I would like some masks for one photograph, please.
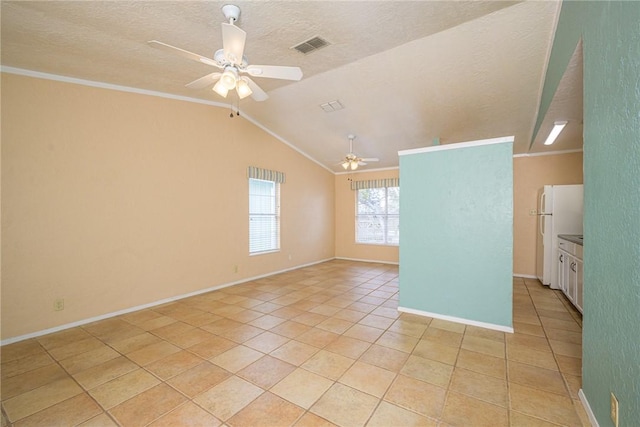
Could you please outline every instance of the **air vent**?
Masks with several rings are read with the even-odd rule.
[[[326,103],[320,104],[320,106],[324,111],[328,113],[343,109],[345,107],[338,100],[334,100]]]
[[[321,38],[316,36],[301,43],[292,48],[296,50],[301,53],[306,55],[317,50],[327,46],[331,44],[325,40]]]

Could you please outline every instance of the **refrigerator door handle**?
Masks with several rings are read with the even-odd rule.
[[[544,238],[544,215],[539,215],[539,231],[542,237]]]
[[[543,213],[546,212],[546,193],[543,191],[540,197],[540,206],[539,213]]]

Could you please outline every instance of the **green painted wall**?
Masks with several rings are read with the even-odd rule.
[[[400,232],[400,307],[512,328],[513,189],[512,142],[502,143],[439,151],[434,151],[400,156],[401,199],[400,204],[401,227]]]
[[[580,36],[583,40],[584,58],[584,186],[585,192],[584,243],[583,391],[600,426],[613,426],[609,413],[609,393],[614,392],[619,401],[619,426],[634,426],[640,424],[640,2],[570,2],[564,1],[544,89],[543,101],[552,95],[557,86],[557,76],[563,73]]]

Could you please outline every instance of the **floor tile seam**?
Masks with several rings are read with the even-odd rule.
[[[93,397],[65,368],[55,361],[62,370],[66,373],[67,377],[50,382],[31,389],[12,397],[2,401],[2,412],[6,414],[8,420],[10,421],[11,425],[16,422],[23,420],[31,416],[39,413],[59,404],[83,394],[85,394],[101,408],[106,413],[106,409],[96,401]],[[11,420],[5,410],[5,403],[25,394],[39,389],[65,379],[71,379],[79,387],[81,391],[65,399],[52,404],[35,412],[15,420]]]
[[[375,406],[363,424],[363,426],[367,426],[378,409],[383,401],[382,397],[378,398],[377,396],[377,402]],[[387,388],[387,389],[383,395],[384,396],[390,387],[391,383],[390,384]]]
[[[308,409],[303,408],[281,397],[276,394],[273,394],[276,396],[284,400],[288,403],[290,403],[294,405],[302,410],[302,413],[288,426],[290,427],[294,427],[303,417],[309,413],[324,420],[328,422],[331,422],[316,414],[310,412],[310,410]],[[231,425],[230,427],[235,427]]]
[[[509,379],[508,384],[512,383],[515,384],[540,391],[546,393],[550,393],[554,395],[568,398],[572,398],[563,378],[562,382],[565,389],[565,394],[557,393],[557,392],[546,389],[541,388],[535,385],[525,383],[520,381],[510,380]]]
[[[554,350],[552,346],[551,347],[550,339],[545,328],[544,327],[540,318],[540,315],[537,308],[534,302],[534,309],[538,318],[538,320],[542,326],[543,334],[544,332],[545,337],[544,337],[548,346],[550,349],[557,367],[558,367],[558,371],[560,371],[560,366],[557,359],[555,350]]]
[[[355,362],[334,382],[339,382],[344,385],[356,390],[360,391],[366,394],[374,397],[379,400],[382,400],[389,390],[396,379],[400,375],[400,371],[394,372],[378,366],[372,365],[366,362],[361,362],[359,363],[364,363],[384,370],[393,374],[394,376],[385,389],[381,396],[382,397],[375,396],[365,391],[356,389],[356,388],[344,383],[339,381],[345,376],[349,369],[355,365],[360,359],[353,361]]]
[[[550,349],[559,372],[562,374],[562,372],[560,368],[560,364],[557,356],[560,354],[556,352],[556,351],[551,344],[551,340],[545,327],[543,325],[543,333],[545,334],[545,338]],[[568,383],[564,380],[564,376],[563,379],[563,383],[568,396],[571,396],[571,392],[568,386]],[[538,317],[540,321],[540,316],[538,316]],[[580,344],[580,347],[582,347],[582,344]],[[536,312],[537,314],[537,310],[536,308]]]
[[[35,338],[30,338],[16,343],[6,344],[0,347],[0,365],[4,365],[28,357],[35,356],[46,351],[43,345]],[[3,360],[2,355],[3,351],[6,351],[6,347],[13,346],[23,345],[28,343],[33,342],[39,346],[40,350],[35,352],[32,349],[30,353],[24,354],[20,353],[20,356],[10,360]]]
[[[493,401],[488,400],[482,397],[477,396],[464,391],[459,390],[448,387],[447,390],[445,403],[443,406],[443,410],[449,398],[450,393],[454,393],[459,394],[478,401],[488,404],[492,406],[503,410],[508,413],[510,410],[508,400],[508,384],[507,386],[507,398],[505,404],[505,406],[498,404]]]
[[[70,379],[83,391],[71,397],[77,396],[78,394],[87,393],[88,395],[88,390],[79,383],[76,379],[60,362],[61,362],[52,356],[47,349],[43,347],[45,351],[50,358],[54,362],[51,364],[56,364],[67,376]],[[34,388],[2,401],[3,405],[7,401],[24,394],[38,389],[61,380],[63,379],[60,379],[53,381]],[[43,410],[53,406],[52,404],[48,407],[43,409]],[[29,371],[26,372],[33,371],[33,369]]]
[[[188,396],[187,394],[167,383],[165,384],[167,385],[188,399],[179,406],[181,406],[190,402],[199,407],[219,420],[224,424],[228,420],[248,406],[261,396],[268,391],[262,387],[236,374],[225,370],[230,376],[200,392],[192,397]],[[224,420],[196,401],[201,396],[210,391],[224,382],[234,377],[237,377],[239,380],[247,382],[263,391],[262,392],[239,410]],[[167,414],[167,411],[163,416]],[[176,407],[171,410],[178,408]]]
[[[146,427],[152,424],[175,410],[190,403],[196,404],[187,398],[187,400],[183,402],[163,413],[157,417],[143,425],[143,427]],[[112,414],[108,413],[108,415],[112,417],[113,421],[116,422],[116,425],[121,426],[121,424],[117,422],[115,418]]]
[[[15,423],[26,419],[49,409],[56,405],[61,404],[70,400],[82,394],[86,394],[88,398],[92,400],[103,413],[108,415],[107,410],[102,407],[86,390],[80,393],[58,402],[54,404],[35,412],[24,417],[16,420],[10,421],[9,427]],[[100,415],[101,414],[97,414],[79,422],[81,423],[85,422],[91,419]],[[5,409],[3,404],[2,408],[2,412],[6,415],[6,419],[9,420],[8,414],[6,414]]]
[[[29,369],[23,372],[20,372],[14,375],[9,376],[1,378],[0,381],[1,382],[18,376],[27,374],[38,369],[40,369],[56,363],[57,361],[47,354],[48,357],[53,360],[51,362],[46,364],[47,365],[38,366],[34,368]],[[8,400],[6,399],[2,399],[2,401]]]
[[[396,406],[432,420],[439,422],[443,421],[441,417],[446,403],[446,398],[449,389],[444,389],[443,387],[405,375],[399,372],[398,372],[395,379],[392,382],[387,391],[380,400]],[[394,384],[398,381],[401,376],[410,379],[419,381],[434,387],[436,387],[445,391],[445,398],[443,401],[439,417],[435,417],[422,413],[407,406],[403,406],[401,403],[397,403],[387,399],[389,392]]]
[[[543,417],[544,416],[536,414],[537,415],[532,415],[528,413],[520,412],[513,408],[512,403],[512,398],[511,385],[512,383],[517,385],[536,390],[540,391],[544,393],[551,393],[556,396],[567,397],[573,402],[573,399],[571,399],[570,394],[566,385],[567,391],[568,394],[565,396],[546,390],[542,390],[536,387],[519,383],[520,382],[512,381],[509,377],[509,371],[507,368],[507,383],[508,389],[509,407],[509,411],[514,411],[519,412],[532,417],[543,420],[543,421],[558,425],[562,425],[563,424],[558,424],[553,421]],[[574,407],[573,409],[576,416],[579,417]]]
[[[555,426],[562,427],[568,427],[565,425],[556,423],[556,422],[538,416],[538,414],[535,415],[516,410],[511,410],[508,412],[514,412],[525,415],[525,416],[533,418]]]
[[[449,399],[450,393],[453,391],[451,387],[453,383],[453,379],[455,370],[455,365],[454,365],[447,385],[445,393],[445,397],[440,412],[439,420],[443,421],[444,411],[447,403]],[[458,350],[458,356],[462,347],[461,346]],[[461,344],[462,346],[462,341]],[[457,356],[456,359],[457,361]]]

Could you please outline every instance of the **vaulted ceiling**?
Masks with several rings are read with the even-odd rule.
[[[442,144],[515,135],[514,153],[534,153],[544,150],[563,150],[581,148],[581,94],[575,94],[582,78],[580,57],[572,59],[571,74],[562,80],[559,100],[554,99],[540,127],[539,137],[533,134],[559,7],[558,1],[234,1],[242,9],[237,25],[247,33],[245,54],[252,64],[300,66],[305,76],[298,82],[260,78],[254,79],[270,96],[261,103],[248,98],[239,102],[240,113],[334,172],[342,171],[338,163],[349,149],[347,135],[355,133],[354,152],[362,157],[379,157],[381,162],[368,165],[368,169],[398,166],[398,150],[430,146],[437,140]],[[226,21],[219,8],[229,2],[209,1],[1,1],[1,62],[5,72],[31,71],[170,94],[237,108],[237,97],[222,98],[208,88],[195,90],[184,85],[217,69],[148,46],[147,41],[158,40],[210,58],[222,45],[220,22]],[[579,116],[553,147],[543,147],[539,139],[569,109]],[[331,44],[305,56],[291,47],[316,35]],[[345,108],[327,113],[319,105],[337,99]]]

